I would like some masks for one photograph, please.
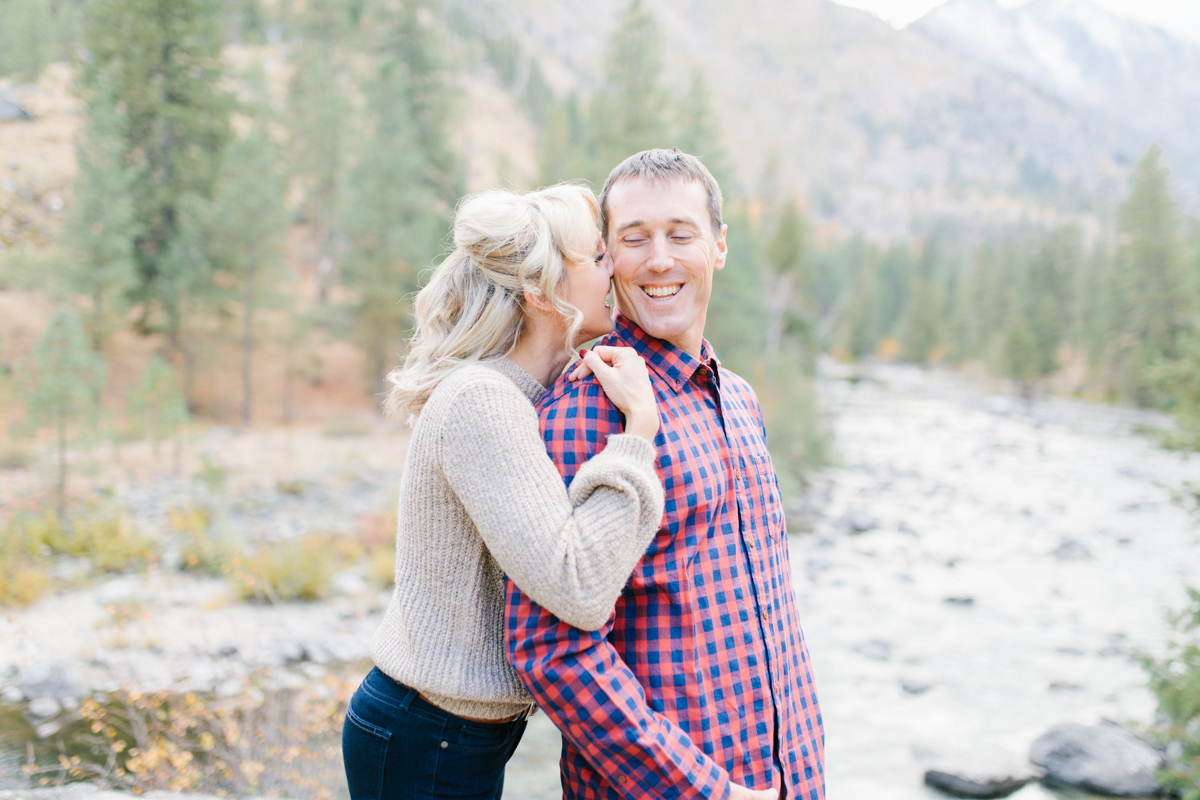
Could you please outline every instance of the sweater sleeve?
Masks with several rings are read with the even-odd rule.
[[[569,493],[545,450],[534,407],[501,376],[476,379],[460,387],[441,426],[441,459],[446,480],[471,518],[494,559],[513,582],[532,599],[571,625],[594,632],[604,626],[626,581],[658,529],[663,513],[664,491],[655,469],[656,449],[641,437],[623,434],[609,437],[606,448],[580,467]]]

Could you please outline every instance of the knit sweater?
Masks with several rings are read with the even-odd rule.
[[[372,642],[373,661],[387,676],[416,689],[441,708],[462,716],[496,720],[528,709],[533,702],[505,657],[504,574],[543,607],[576,627],[595,631],[606,623],[626,581],[655,534],[663,515],[664,492],[656,470],[656,450],[646,439],[625,433],[608,437],[606,448],[581,467],[568,490],[545,450],[534,405],[545,390],[537,380],[506,358],[458,368],[440,383],[422,409],[411,438],[400,489],[394,594]]]

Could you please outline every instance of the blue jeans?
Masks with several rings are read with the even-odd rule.
[[[421,699],[416,690],[402,685],[374,668],[360,685],[349,703],[342,736],[343,758],[352,800],[426,800],[430,798],[460,798],[474,800],[501,800],[505,766],[519,742],[527,724],[523,717],[508,723],[488,724],[464,720]]]

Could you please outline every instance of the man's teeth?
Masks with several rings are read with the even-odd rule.
[[[656,287],[642,286],[643,290],[649,295],[653,297],[667,297],[675,295],[681,289],[681,285],[676,285]]]

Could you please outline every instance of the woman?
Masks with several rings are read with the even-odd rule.
[[[375,666],[352,698],[344,727],[343,754],[352,798],[500,798],[505,767],[535,706],[507,661],[504,640],[504,574],[550,612],[580,628],[597,630],[606,622],[626,580],[655,533],[663,512],[663,490],[655,471],[658,412],[644,361],[629,348],[603,348],[583,360],[626,419],[626,433],[608,438],[605,449],[580,468],[568,491],[544,450],[534,403],[570,362],[574,348],[614,328],[607,304],[612,268],[597,230],[598,208],[591,191],[576,185],[559,185],[528,194],[494,190],[467,198],[458,208],[454,225],[454,249],[416,297],[416,333],[403,366],[393,371],[386,408],[414,425],[399,498],[395,593],[371,645]]]

